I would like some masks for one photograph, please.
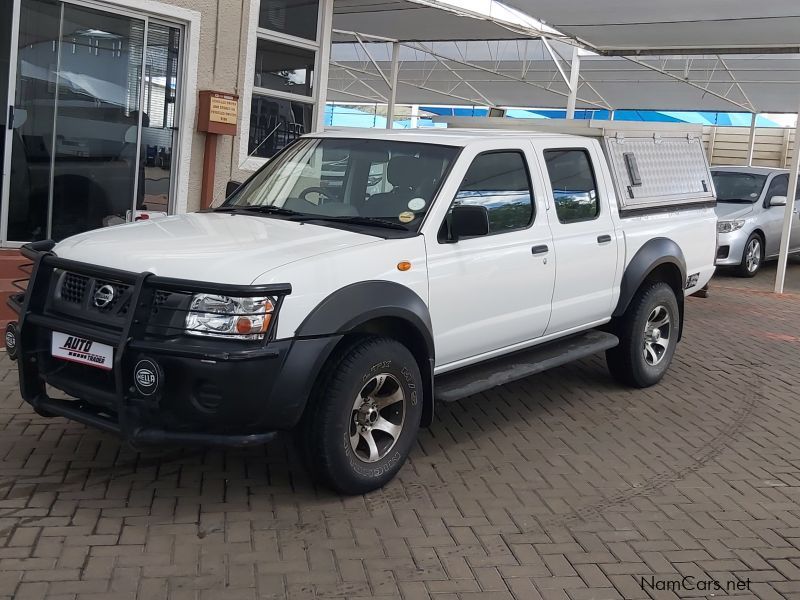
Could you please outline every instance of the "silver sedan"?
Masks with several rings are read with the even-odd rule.
[[[757,273],[765,260],[776,258],[779,252],[781,233],[787,199],[789,175],[787,170],[763,167],[743,167],[726,166],[711,168],[717,195],[718,236],[716,265],[722,267],[733,267],[738,274],[745,277],[752,277]],[[797,202],[792,220],[792,230],[790,240],[790,253],[800,252],[800,202]]]

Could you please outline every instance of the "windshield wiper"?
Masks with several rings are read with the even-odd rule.
[[[265,214],[273,214],[291,216],[300,216],[304,214],[300,212],[280,207],[269,205],[254,205],[250,206],[223,206],[216,209],[214,211],[227,212],[253,212]]]
[[[346,216],[316,215],[305,213],[298,216],[295,220],[309,221],[318,220],[333,222],[337,222],[360,225],[366,225],[375,226],[405,231],[410,231],[401,224],[378,218],[359,216]]]

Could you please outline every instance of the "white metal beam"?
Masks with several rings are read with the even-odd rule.
[[[578,87],[578,81],[580,69],[580,61],[579,50],[577,46],[574,46],[572,54],[570,75],[569,84],[569,93],[567,105],[567,110],[566,119],[574,119]]]
[[[391,87],[389,79],[375,60],[370,52],[367,48],[362,39],[360,34],[356,33],[355,36],[358,43],[365,53],[368,59],[373,65],[376,69],[381,78],[383,79],[387,86]]]
[[[324,0],[320,5],[321,14],[320,23],[318,66],[316,76],[316,100],[312,124],[314,131],[322,131],[324,128],[326,103],[329,77],[329,66],[331,54],[332,36],[333,8],[334,0]]]
[[[788,191],[783,223],[778,264],[774,289],[775,293],[782,294],[784,290],[785,279],[793,218],[796,216],[794,211],[796,192],[798,181],[798,174],[800,170],[800,108],[799,106],[795,133],[793,154],[790,172]]]
[[[757,114],[752,112],[751,117],[751,123],[749,132],[748,151],[748,155],[747,162],[748,166],[752,166],[753,162],[755,144],[756,134]]]
[[[399,58],[400,46],[398,42],[393,42],[392,47],[391,66],[389,86],[390,90],[387,108],[386,129],[392,129],[393,125],[398,82],[399,62]]]

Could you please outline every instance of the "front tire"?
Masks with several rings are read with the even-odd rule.
[[[416,439],[422,412],[422,379],[415,359],[406,347],[394,340],[386,338],[368,337],[355,340],[336,355],[317,383],[303,426],[305,452],[311,471],[317,480],[343,494],[360,494],[382,487],[394,477],[405,461]]]
[[[739,276],[750,278],[755,276],[759,272],[764,259],[764,247],[762,238],[758,233],[754,233],[749,236],[744,249],[741,262],[736,271]]]
[[[656,282],[639,290],[631,302],[625,314],[621,319],[616,332],[620,339],[620,345],[606,352],[607,363],[612,376],[619,382],[637,388],[649,387],[659,382],[668,369],[676,348],[680,326],[680,313],[675,293],[669,285],[663,282]]]

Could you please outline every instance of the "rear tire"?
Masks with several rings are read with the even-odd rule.
[[[620,345],[606,352],[606,357],[609,370],[614,378],[621,383],[637,388],[649,387],[659,382],[668,369],[676,348],[680,326],[680,312],[675,293],[669,285],[663,282],[656,282],[639,290],[632,300],[625,314],[620,320],[616,332],[620,339]]]
[[[752,278],[759,272],[764,260],[764,244],[761,236],[757,233],[752,233],[749,237],[745,245],[740,265],[736,269],[736,274],[741,277]]]
[[[389,338],[366,337],[358,339],[338,352],[318,380],[302,425],[306,459],[310,470],[317,480],[338,492],[351,495],[364,493],[382,487],[394,477],[405,461],[416,439],[423,409],[422,380],[415,358],[405,346]]]

